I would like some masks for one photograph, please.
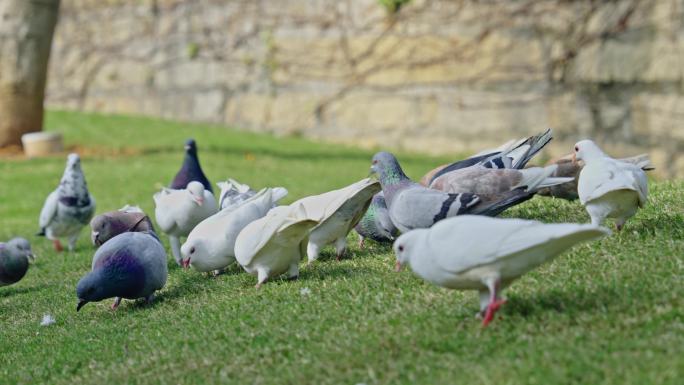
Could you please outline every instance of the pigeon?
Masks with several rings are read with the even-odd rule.
[[[551,177],[558,167],[557,165],[551,165],[544,167],[533,167],[525,169],[495,169],[487,168],[481,165],[475,165],[446,173],[433,180],[429,187],[445,192],[452,193],[470,192],[470,193],[487,195],[498,194],[517,189],[522,188],[526,191],[535,192],[541,188],[557,185],[572,181],[572,177]]]
[[[170,188],[173,189],[185,189],[190,182],[197,181],[201,183],[207,191],[214,193],[211,184],[205,175],[200,165],[197,153],[197,147],[194,139],[188,139],[185,144],[185,156],[181,168],[176,175],[171,183]]]
[[[47,198],[41,211],[39,219],[40,230],[37,235],[44,236],[53,241],[53,245],[57,251],[62,251],[62,246],[59,239],[64,237],[68,238],[68,248],[72,252],[82,228],[88,224],[95,211],[95,200],[88,191],[84,175],[81,168],[80,158],[77,154],[73,153],[68,156],[66,167],[59,186]]]
[[[552,176],[555,177],[574,177],[572,181],[558,185],[540,189],[537,194],[543,196],[550,196],[572,201],[579,198],[577,191],[577,184],[580,172],[584,165],[583,161],[572,162],[573,154],[572,153],[551,161],[547,164],[556,164],[558,167]],[[650,171],[656,168],[651,164],[649,154],[641,154],[633,157],[618,159],[619,161],[633,164],[645,171]]]
[[[77,284],[76,292],[78,299],[77,312],[88,302],[95,302],[114,297],[114,302],[111,307],[114,311],[119,305],[122,298],[129,299],[145,298],[148,303],[152,301],[154,292],[163,288],[166,282],[168,275],[165,250],[155,233],[150,232],[125,232],[114,237],[102,245],[93,256],[92,271],[85,275]]]
[[[362,218],[356,226],[355,229],[360,238],[359,247],[363,247],[365,239],[369,238],[377,242],[384,243],[392,243],[399,234],[399,231],[390,219],[388,210],[382,190],[374,196],[367,210]]]
[[[0,243],[0,286],[5,286],[13,284],[21,280],[25,275],[29,266],[29,262],[34,260],[34,258],[29,241],[23,238],[17,237],[5,243]]]
[[[480,153],[469,158],[446,165],[439,166],[426,174],[421,180],[421,184],[427,187],[437,178],[446,173],[463,168],[479,164],[487,168],[502,169],[506,168],[521,169],[544,147],[552,140],[552,129],[547,129],[546,131],[538,135],[516,141],[511,141],[490,152]]]
[[[367,178],[340,189],[331,191],[318,195],[306,197],[293,202],[295,206],[301,204],[310,218],[314,218],[320,223],[310,231],[307,249],[308,262],[310,263],[318,259],[320,251],[323,247],[331,243],[335,244],[337,260],[340,260],[345,253],[347,245],[346,238],[348,234],[360,220],[371,202],[373,195],[381,190],[380,184],[374,180]]]
[[[424,187],[410,180],[403,172],[397,160],[392,154],[385,152],[380,152],[374,155],[370,172],[377,174],[386,200],[391,221],[402,233],[417,228],[427,228],[439,221],[456,215],[471,214],[495,216],[510,207],[530,199],[534,194],[523,187],[502,193],[489,195],[480,195],[467,192],[452,194]]]
[[[199,223],[190,233],[186,241],[181,248],[182,260],[181,264],[186,268],[190,265],[200,272],[208,272],[224,269],[235,262],[235,241],[240,231],[250,223],[265,216],[275,203],[287,195],[287,190],[283,188],[265,188],[252,197],[231,207],[222,210]]]
[[[90,222],[91,232],[91,239],[94,246],[98,247],[115,236],[125,232],[136,232],[155,231],[154,227],[150,219],[138,206],[127,206],[121,209],[105,213],[94,217]]]
[[[644,170],[637,165],[620,161],[609,157],[592,140],[584,140],[576,143],[574,155],[576,161],[582,160],[585,164],[580,173],[578,183],[578,193],[580,201],[585,207],[591,218],[591,223],[595,225],[601,225],[606,218],[615,218],[615,224],[617,231],[621,230],[625,222],[647,203],[648,195],[648,181]]]
[[[501,299],[500,292],[523,274],[551,259],[577,243],[599,238],[610,233],[607,229],[595,225],[566,223],[558,224],[544,224],[540,222],[527,220],[491,218],[480,216],[463,215],[439,222],[429,229],[420,229],[411,231],[402,235],[395,241],[393,248],[396,255],[396,270],[400,271],[403,265],[409,265],[415,274],[433,284],[450,289],[469,290],[478,290],[480,298],[480,314],[483,318],[483,326],[487,326],[492,320],[495,313],[505,301]]]
[[[239,234],[235,243],[235,257],[239,264],[249,273],[257,276],[257,283],[255,287],[258,288],[270,278],[286,273],[289,279],[296,279],[299,274],[299,261],[304,255],[309,231],[320,222],[308,217],[302,204],[294,206],[281,206],[271,209],[266,216],[250,223]]]
[[[186,189],[176,190],[164,188],[153,196],[155,204],[155,215],[157,223],[162,231],[169,236],[172,253],[178,265],[181,265],[180,238],[188,235],[197,224],[217,212],[217,204],[211,191],[205,189],[201,183],[196,181],[191,181],[188,185]]]

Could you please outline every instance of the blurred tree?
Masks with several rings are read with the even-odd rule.
[[[54,29],[57,21],[60,0],[0,0],[0,147],[16,144],[20,144],[21,135],[28,132],[41,131],[43,122],[43,102],[45,90],[47,66]]]

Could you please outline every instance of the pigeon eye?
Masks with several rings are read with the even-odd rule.
[[[399,245],[398,248],[399,251],[402,252],[404,251],[404,247],[403,245]]]
[[[579,147],[577,146],[574,147],[575,152],[578,152],[579,151]]]
[[[372,164],[374,164],[374,165],[378,163],[378,160],[374,160],[373,159]]]
[[[190,254],[193,254],[195,252],[195,248],[193,246],[190,250]]]

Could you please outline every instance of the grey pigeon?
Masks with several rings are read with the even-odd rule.
[[[136,232],[155,231],[152,223],[149,217],[137,207],[125,206],[124,208],[95,216],[90,223],[91,231],[91,239],[94,245],[98,247],[115,236],[125,232]]]
[[[200,165],[197,153],[197,147],[194,139],[188,139],[185,144],[185,156],[181,168],[174,178],[170,186],[171,189],[185,189],[190,182],[197,181],[203,184],[205,189],[213,193],[213,190],[211,184],[205,175]]]
[[[29,241],[23,238],[17,237],[5,243],[0,243],[0,286],[5,286],[13,284],[21,280],[25,275],[29,266],[29,261],[34,259]]]
[[[439,221],[449,217],[465,214],[472,214],[494,216],[508,208],[531,198],[535,193],[521,188],[498,194],[486,195],[480,195],[469,193],[460,193],[452,194],[424,187],[410,180],[404,173],[397,160],[392,154],[385,152],[379,152],[373,157],[371,171],[378,175],[387,204],[392,222],[402,233],[417,228],[427,228]]]
[[[113,310],[118,307],[122,298],[129,299],[145,298],[148,302],[152,301],[154,292],[164,287],[168,276],[165,250],[154,232],[125,232],[114,237],[100,247],[95,253],[92,263],[92,270],[79,281],[76,290],[78,301],[77,311],[89,302],[95,302],[114,297]]]
[[[370,205],[362,218],[356,226],[355,229],[360,238],[359,247],[363,247],[365,239],[369,238],[377,242],[386,243],[391,243],[399,235],[399,231],[393,223],[390,218],[384,195],[381,191],[373,197]]]
[[[68,238],[68,249],[72,252],[82,228],[88,224],[95,211],[95,201],[88,191],[84,175],[81,168],[80,158],[77,154],[73,153],[68,156],[65,172],[57,189],[48,195],[40,214],[39,223],[41,230],[37,235],[44,236],[53,241],[54,246],[57,251],[63,251],[59,238]]]
[[[552,130],[548,128],[545,132],[513,143],[509,142],[497,149],[489,153],[479,154],[464,160],[454,162],[450,164],[440,166],[427,173],[421,180],[421,184],[428,186],[437,178],[446,173],[475,165],[480,165],[487,168],[500,169],[523,169],[532,157],[533,157],[552,140]]]

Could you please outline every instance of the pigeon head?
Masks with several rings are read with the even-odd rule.
[[[12,256],[19,257],[24,257],[31,261],[35,258],[31,248],[30,242],[24,238],[16,237],[9,241],[5,244],[5,248],[9,251]]]
[[[75,153],[70,153],[67,158],[66,169],[72,171],[80,171],[81,167],[80,159],[79,155]]]
[[[182,245],[181,250],[182,257],[181,264],[184,268],[188,268],[188,267],[194,259],[196,261],[203,258],[204,258],[208,255],[208,251],[206,247],[205,242],[201,239],[195,238],[187,241]]]
[[[98,247],[115,236],[128,231],[132,231],[140,222],[145,220],[146,216],[142,213],[136,212],[128,212],[116,211],[109,213],[102,214],[93,218],[90,223],[91,229],[91,239],[93,244]],[[140,229],[149,229],[148,226],[141,226]]]
[[[110,292],[112,291],[108,285],[102,285],[101,273],[93,271],[84,277],[78,282],[76,292],[78,299],[77,311],[89,302],[96,302],[113,296]]]
[[[192,199],[198,206],[202,206],[204,202],[204,193],[205,189],[202,183],[195,181],[193,181],[188,184],[186,189],[190,195]]]
[[[573,161],[576,162],[580,160],[586,161],[589,160],[604,157],[605,155],[601,149],[591,140],[583,140],[576,143],[574,147],[573,157]]]
[[[417,240],[427,229],[417,229],[403,234],[394,242],[393,247],[396,257],[395,271],[400,272],[403,266],[410,265],[411,256],[414,251],[413,248],[418,243]]]
[[[370,170],[372,174],[378,175],[380,181],[383,186],[397,184],[403,180],[408,179],[401,168],[395,156],[387,152],[378,152],[373,156]]]
[[[197,152],[197,150],[196,143],[194,139],[188,139],[185,144],[184,148],[185,148],[186,153],[191,155],[196,156]]]

